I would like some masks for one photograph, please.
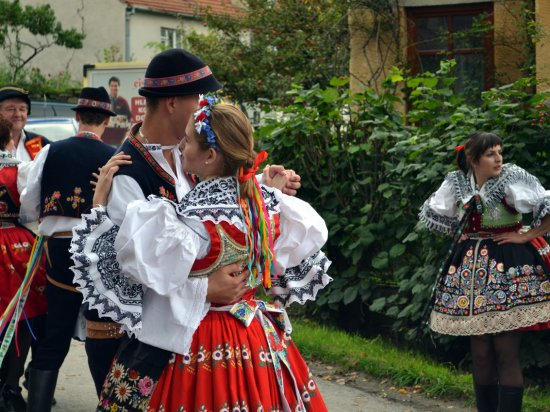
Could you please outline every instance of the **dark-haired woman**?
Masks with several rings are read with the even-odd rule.
[[[420,213],[420,219],[430,229],[454,235],[458,241],[443,267],[436,289],[434,306],[430,318],[430,326],[433,331],[444,334],[470,336],[473,362],[473,373],[477,407],[480,412],[504,412],[521,411],[523,379],[519,356],[521,329],[550,321],[550,289],[549,246],[540,236],[550,235],[550,191],[545,191],[537,178],[516,165],[503,163],[502,140],[492,133],[477,133],[469,137],[464,146],[457,147],[457,161],[460,170],[449,173],[440,187],[424,204]],[[533,214],[533,221],[530,230],[523,230],[522,214]]]
[[[21,162],[12,157],[13,142],[11,138],[11,122],[4,118],[0,117],[0,284],[0,313],[4,313],[8,305],[18,290],[23,280],[34,240],[34,235],[19,224],[19,213],[20,205],[19,196],[21,187],[26,183],[26,173],[28,163]],[[25,320],[21,319],[17,332],[3,360],[0,377],[2,388],[0,403],[7,411],[25,411],[26,406],[19,387],[19,381],[24,371],[24,365],[31,342],[31,334]],[[47,307],[45,293],[45,269],[36,274],[30,289],[24,309],[24,318],[29,319],[45,314]]]

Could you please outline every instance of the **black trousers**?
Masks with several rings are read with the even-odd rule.
[[[47,287],[48,311],[44,335],[38,346],[31,362],[31,368],[42,370],[59,370],[68,353],[80,307],[82,303],[82,295],[76,291],[71,291],[48,282]],[[55,281],[71,287],[73,276],[70,268],[73,264],[69,253],[70,239],[60,238],[52,238],[47,240],[47,275]]]
[[[88,364],[94,383],[98,397],[100,393],[115,356],[123,339],[97,339],[86,337],[85,346],[88,360]],[[97,321],[107,320],[105,318],[100,318],[96,310],[86,310],[85,314],[86,320]]]

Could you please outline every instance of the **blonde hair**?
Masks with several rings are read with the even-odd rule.
[[[253,128],[245,114],[233,105],[221,103],[213,106],[209,117],[210,125],[216,136],[216,142],[220,149],[224,157],[224,174],[229,175],[235,175],[242,166],[245,170],[253,166],[256,155],[254,148],[254,132]],[[240,182],[240,188],[241,196],[248,198],[252,196],[253,184],[253,179],[249,179],[244,182]],[[199,142],[201,149],[206,150],[211,147],[208,142],[204,133],[201,132]]]

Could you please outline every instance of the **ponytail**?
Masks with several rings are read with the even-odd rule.
[[[461,171],[465,174],[468,174],[470,168],[468,163],[467,158],[465,151],[465,147],[462,145],[455,147],[456,153],[456,161],[457,165]]]
[[[271,288],[271,276],[276,273],[275,264],[275,257],[273,251],[274,237],[270,219],[260,187],[255,175],[259,168],[259,165],[267,159],[267,152],[261,151],[252,164],[252,166],[247,168],[241,167],[237,175],[238,185],[238,196],[245,224],[247,228],[246,237],[249,254],[248,265],[251,275],[256,281],[260,273],[262,274],[262,281],[265,288]]]

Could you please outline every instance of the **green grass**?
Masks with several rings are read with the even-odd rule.
[[[433,397],[466,400],[473,402],[474,395],[471,375],[458,371],[451,366],[438,363],[424,355],[412,351],[399,349],[380,338],[366,339],[328,327],[302,320],[293,320],[293,339],[305,358],[320,360],[325,363],[338,365],[346,369],[364,373],[375,378],[389,379],[395,386],[407,386],[420,385],[427,396]],[[550,412],[550,391],[537,388],[530,387],[526,389],[524,400],[524,412]]]

